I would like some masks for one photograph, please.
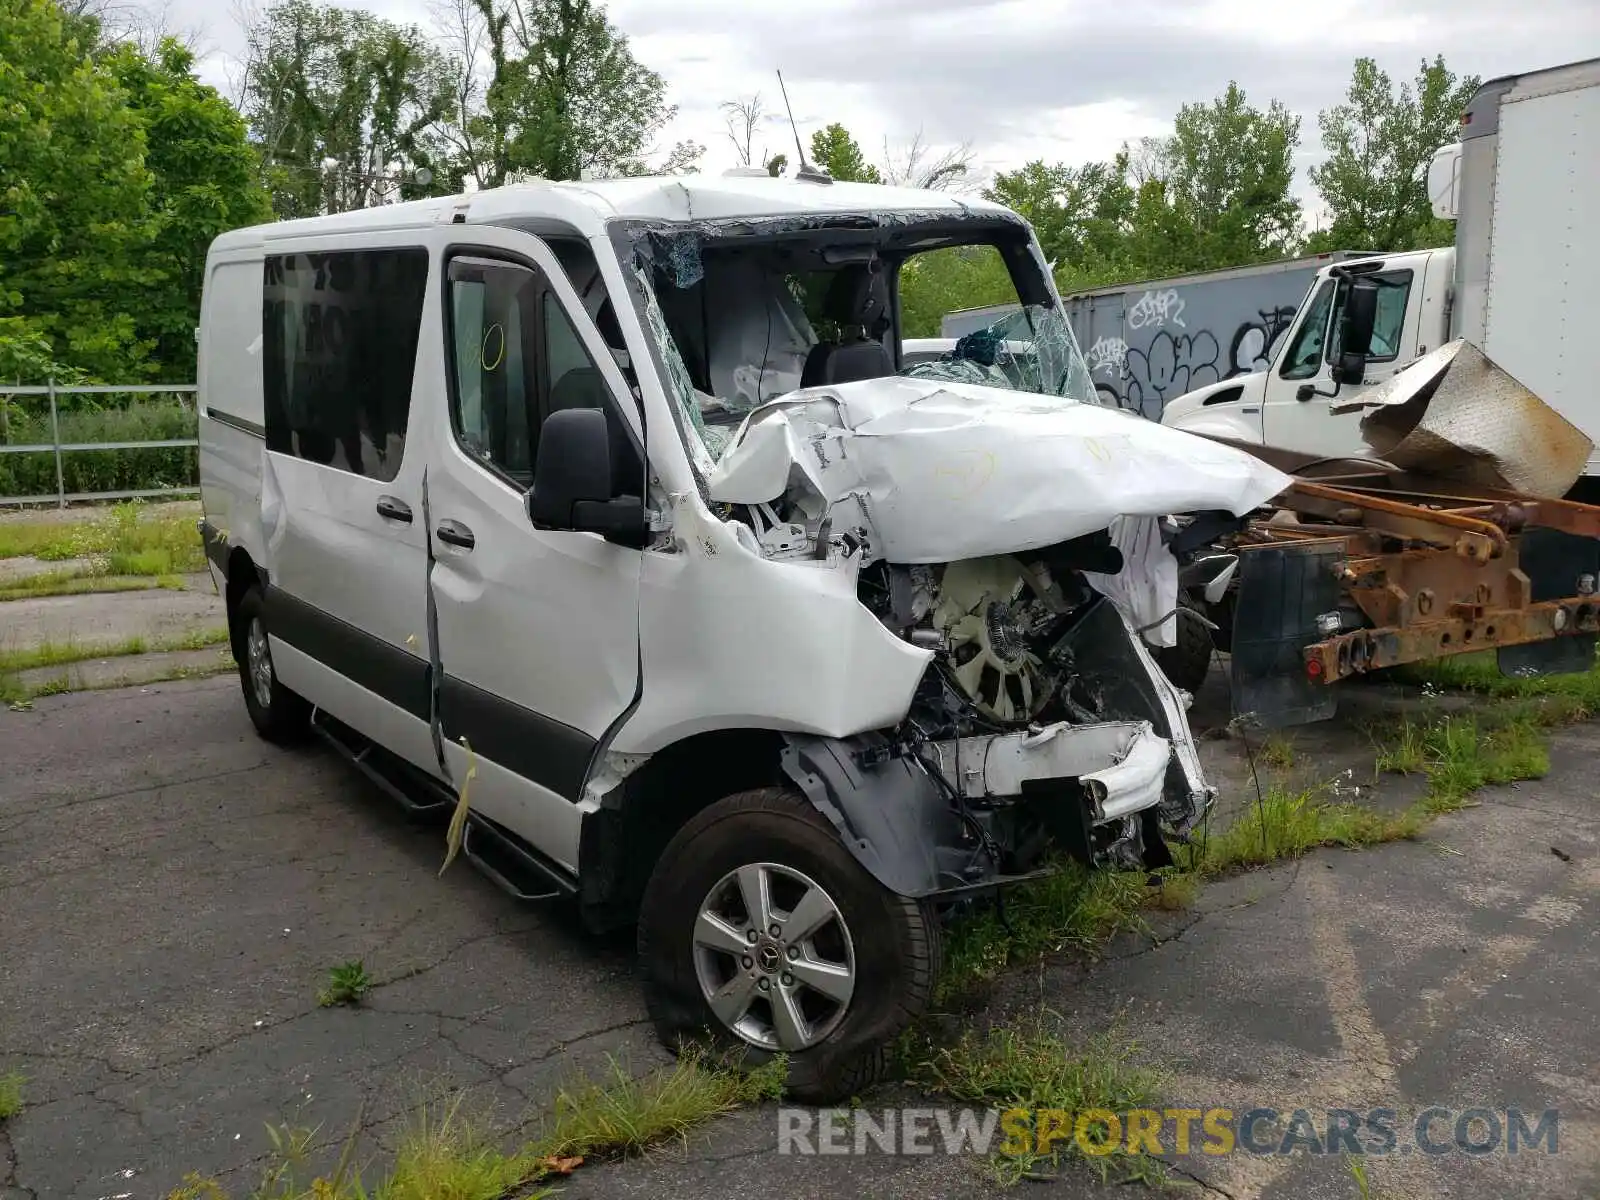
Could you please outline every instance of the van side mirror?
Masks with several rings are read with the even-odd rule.
[[[1334,381],[1341,384],[1360,384],[1364,378],[1376,317],[1379,284],[1370,278],[1358,277],[1350,282],[1345,300],[1341,325],[1339,352],[1332,374]]]
[[[636,542],[645,532],[644,507],[640,496],[613,496],[612,489],[611,443],[606,414],[599,409],[561,409],[547,416],[540,430],[533,482],[525,501],[530,520],[538,529],[600,533],[610,540]]]

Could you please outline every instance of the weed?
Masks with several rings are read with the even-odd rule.
[[[0,525],[0,558],[28,555],[46,561],[88,560],[87,571],[51,573],[23,583],[38,585],[41,579],[57,584],[85,576],[160,576],[199,571],[205,568],[204,550],[192,517],[181,513],[146,516],[146,506],[133,502],[115,505],[86,521],[8,522]]]
[[[1390,815],[1361,804],[1331,802],[1323,799],[1320,787],[1296,791],[1273,785],[1258,804],[1251,804],[1229,828],[1189,847],[1187,866],[1200,874],[1212,875],[1301,856],[1319,846],[1361,847],[1415,836],[1421,829],[1421,819],[1412,812]]]
[[[360,960],[352,960],[330,968],[328,986],[318,993],[319,1005],[326,1007],[344,1004],[358,1004],[373,985]]]
[[[1424,773],[1427,765],[1424,730],[1406,719],[1401,726],[1398,739],[1380,748],[1375,765],[1377,772],[1411,775]]]
[[[1372,1200],[1374,1195],[1364,1162],[1360,1157],[1350,1156],[1346,1160],[1346,1165],[1356,1185],[1358,1200]]]
[[[23,1108],[23,1099],[22,1088],[26,1081],[24,1076],[15,1072],[0,1074],[0,1122],[20,1114]]]
[[[1521,700],[1543,700],[1565,720],[1576,720],[1600,712],[1600,662],[1586,672],[1541,676],[1508,676],[1501,674],[1494,653],[1485,652],[1456,656],[1397,669],[1395,677],[1430,689],[1472,692],[1498,699]]]
[[[708,1119],[731,1112],[745,1104],[780,1096],[787,1065],[780,1059],[746,1073],[689,1052],[674,1065],[635,1079],[613,1058],[608,1076],[600,1081],[580,1079],[562,1089],[555,1100],[554,1115],[545,1132],[530,1149],[539,1157],[589,1156],[600,1152],[633,1153],[657,1143],[680,1138],[692,1127]]]
[[[419,1108],[403,1133],[392,1173],[374,1195],[386,1200],[493,1200],[540,1177],[544,1172],[541,1160],[529,1151],[508,1155],[500,1150],[485,1120],[476,1119],[466,1108],[463,1094],[459,1092],[445,1100]],[[517,1192],[517,1196],[548,1196],[547,1190],[530,1194]]]
[[[1003,908],[988,905],[971,910],[954,921],[946,934],[940,997],[951,997],[994,977],[1010,965],[1035,960],[1070,946],[1090,952],[1118,933],[1146,927],[1141,911],[1149,896],[1144,873],[1107,870],[1090,871],[1073,861],[1067,861],[1051,876],[1012,887],[1004,896]]]
[[[1280,734],[1273,734],[1268,737],[1256,753],[1256,759],[1264,766],[1277,770],[1288,770],[1294,766],[1296,759],[1295,751],[1292,743]]]
[[[229,638],[226,626],[193,629],[177,637],[151,641],[141,636],[134,635],[113,643],[44,642],[24,650],[0,651],[0,673],[23,671],[43,667],[147,653],[192,650],[225,644]]]
[[[170,589],[181,589],[183,581],[175,576],[161,576],[153,580],[141,577],[134,578],[84,574],[68,571],[60,571],[41,574],[0,588],[0,602],[63,595],[95,593],[113,593],[148,589],[152,586]]]
[[[63,674],[47,680],[31,688],[29,692],[29,699],[65,694],[72,690],[72,683],[69,675]]]
[[[1430,787],[1419,807],[1428,815],[1457,810],[1467,804],[1472,794],[1483,786],[1541,777],[1549,771],[1548,751],[1536,723],[1519,710],[1492,714],[1494,725],[1469,717],[1450,716],[1424,728],[1406,721],[1402,726],[1397,741],[1381,749],[1377,759],[1378,770],[1427,775]]]
[[[1018,1025],[991,1028],[984,1036],[969,1032],[953,1045],[932,1050],[914,1070],[913,1079],[926,1088],[960,1102],[1029,1113],[1024,1129],[1007,1126],[1005,1142],[990,1163],[999,1179],[1006,1182],[1039,1177],[1043,1166],[1059,1167],[1069,1153],[1079,1149],[1080,1138],[1101,1149],[1114,1134],[1107,1124],[1087,1123],[1080,1136],[1074,1118],[1093,1109],[1118,1113],[1152,1106],[1159,1094],[1160,1075],[1135,1063],[1137,1047],[1107,1033],[1078,1049],[1062,1041],[1042,1013]],[[1130,1170],[1141,1179],[1160,1169],[1118,1152],[1125,1180]],[[1041,1109],[1065,1114],[1060,1121],[1045,1116],[1036,1129],[1032,1123]]]
[[[400,1138],[391,1173],[369,1191],[351,1167],[355,1138],[348,1140],[335,1174],[300,1185],[318,1131],[288,1126],[268,1127],[272,1149],[262,1182],[248,1200],[493,1200],[513,1196],[520,1200],[538,1200],[551,1194],[547,1189],[527,1190],[549,1176],[567,1174],[589,1157],[636,1152],[683,1136],[693,1127],[741,1106],[780,1095],[786,1066],[781,1058],[746,1074],[689,1052],[672,1065],[635,1080],[613,1059],[608,1077],[599,1082],[580,1077],[561,1090],[543,1136],[510,1153],[501,1150],[487,1122],[469,1111],[460,1094],[416,1110]],[[217,1181],[193,1174],[167,1200],[230,1200]]]
[[[1147,893],[1146,902],[1148,907],[1161,911],[1174,912],[1184,911],[1192,907],[1198,896],[1202,881],[1199,875],[1191,871],[1172,869],[1162,873],[1157,884]]]

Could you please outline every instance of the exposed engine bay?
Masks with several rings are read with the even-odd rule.
[[[1251,456],[1109,410],[986,386],[900,377],[801,390],[754,410],[719,456],[707,490],[741,518],[751,547],[767,558],[854,572],[860,603],[893,635],[927,652],[930,662],[899,725],[857,755],[873,765],[899,758],[930,774],[991,860],[984,875],[1024,871],[1041,847],[1054,843],[1085,859],[1155,867],[1166,861],[1162,830],[1184,834],[1205,811],[1211,798],[1187,725],[1187,697],[1163,673],[1150,652],[1169,633],[1179,597],[1172,513],[1246,514],[1281,490],[1288,479]]]

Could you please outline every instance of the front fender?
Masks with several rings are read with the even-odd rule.
[[[1265,375],[1259,373],[1225,380],[1187,393],[1170,402],[1162,412],[1161,424],[1204,436],[1221,437],[1249,443],[1263,442],[1262,410],[1265,388]]]

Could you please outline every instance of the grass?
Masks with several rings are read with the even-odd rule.
[[[1256,754],[1257,761],[1263,766],[1277,770],[1288,770],[1294,766],[1296,757],[1293,745],[1289,740],[1280,734],[1275,733],[1268,736]]]
[[[24,1076],[15,1072],[0,1074],[0,1121],[4,1121],[16,1116],[24,1109],[22,1087],[26,1081]]]
[[[1588,672],[1526,677],[1501,675],[1493,651],[1454,656],[1398,669],[1393,673],[1397,679],[1433,690],[1469,692],[1501,700],[1543,701],[1557,713],[1556,722],[1581,719],[1600,712],[1600,662]]]
[[[159,575],[153,578],[97,575],[87,575],[70,571],[51,571],[0,587],[0,602],[46,597],[51,596],[148,590],[152,587],[178,590],[183,587],[183,580],[177,575]]]
[[[249,1200],[498,1200],[502,1197],[532,1200],[552,1194],[541,1182],[565,1175],[590,1158],[630,1154],[683,1138],[693,1127],[749,1104],[781,1096],[785,1068],[781,1059],[746,1073],[692,1054],[637,1079],[613,1059],[608,1074],[598,1081],[581,1076],[560,1091],[538,1137],[514,1149],[505,1150],[484,1115],[471,1112],[461,1094],[416,1109],[400,1137],[391,1172],[368,1190],[353,1163],[354,1139],[348,1141],[332,1174],[305,1179],[318,1131],[285,1127],[268,1128],[273,1147],[260,1184],[248,1194]],[[229,1194],[215,1180],[192,1175],[167,1200],[229,1200]]]
[[[0,558],[28,556],[46,561],[91,560],[88,571],[51,573],[56,584],[88,575],[158,577],[201,571],[205,568],[204,548],[192,517],[181,514],[147,515],[145,505],[129,501],[104,510],[88,520],[72,522],[52,521],[0,523]]]
[[[1322,787],[1291,789],[1275,783],[1267,788],[1259,803],[1249,804],[1232,825],[1184,849],[1186,869],[1204,878],[1299,857],[1320,847],[1358,848],[1414,836],[1422,829],[1418,816],[1409,809],[1397,814],[1385,813],[1366,805],[1328,800]]]
[[[59,665],[155,652],[191,651],[226,644],[229,630],[224,626],[193,629],[173,638],[149,640],[137,634],[113,643],[44,642],[24,650],[0,651],[0,674],[11,673]]]
[[[1493,723],[1472,717],[1449,716],[1426,726],[1404,721],[1394,741],[1379,750],[1376,768],[1381,772],[1426,775],[1430,787],[1419,807],[1428,815],[1457,810],[1468,803],[1473,793],[1485,786],[1543,777],[1550,768],[1548,749],[1538,726],[1517,712],[1497,714],[1500,721]]]
[[[1145,928],[1142,911],[1148,901],[1149,888],[1144,873],[1106,870],[1091,871],[1069,860],[1052,876],[1015,886],[1004,894],[1003,905],[987,905],[973,909],[959,917],[946,932],[940,999],[952,999],[1012,967],[1067,948],[1090,953],[1120,932]]]
[[[0,651],[0,703],[23,708],[33,699],[74,690],[73,680],[67,671],[42,683],[28,687],[16,678],[17,673],[87,661],[132,656],[150,652],[191,651],[227,645],[228,633],[226,627],[200,627],[171,638],[151,640],[135,635],[114,643],[82,644],[72,641],[57,643],[48,642],[23,650]],[[208,675],[233,669],[232,659],[225,655],[213,666],[180,666],[140,681],[156,682]],[[99,687],[116,687],[128,682],[124,677],[102,682]]]
[[[318,1004],[324,1007],[346,1004],[358,1004],[373,985],[360,960],[352,960],[330,968],[328,985],[318,993]]]
[[[965,1104],[1026,1112],[1020,1137],[1007,1128],[1005,1142],[991,1160],[991,1167],[1002,1182],[1050,1177],[1043,1168],[1059,1169],[1068,1156],[1084,1157],[1073,1128],[1075,1115],[1095,1109],[1117,1113],[1152,1107],[1160,1096],[1161,1075],[1136,1063],[1137,1046],[1108,1033],[1079,1048],[1069,1045],[1055,1032],[1043,1011],[1029,1021],[1010,1027],[993,1027],[983,1034],[969,1031],[951,1046],[930,1047],[912,1072],[913,1080],[929,1091]],[[1162,1174],[1156,1161],[1114,1152],[1120,1182],[1160,1180]],[[1085,1127],[1085,1139],[1092,1145],[1105,1147],[1108,1130],[1103,1124]],[[1112,1164],[1098,1154],[1086,1160],[1110,1174]],[[1066,1115],[1065,1120],[1037,1116],[1045,1108]]]

